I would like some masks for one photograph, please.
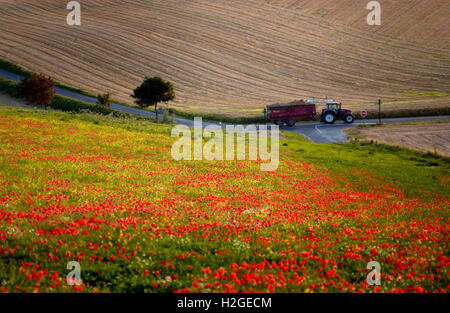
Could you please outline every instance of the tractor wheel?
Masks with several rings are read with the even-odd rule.
[[[279,126],[283,126],[284,123],[282,121],[276,120],[275,119],[274,124]]]
[[[291,127],[295,126],[296,122],[296,121],[292,119],[288,121],[287,124],[290,128]]]
[[[354,118],[353,115],[349,114],[345,116],[344,117],[344,122],[350,124],[354,122]]]
[[[327,124],[332,124],[336,121],[336,117],[334,113],[330,112],[326,113],[325,114],[323,117],[323,121]]]

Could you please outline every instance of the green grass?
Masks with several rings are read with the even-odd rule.
[[[359,142],[351,142],[335,144],[323,144],[311,143],[298,134],[284,132],[286,139],[282,140],[282,143],[287,145],[294,154],[305,161],[320,165],[327,169],[348,175],[353,177],[355,172],[360,170],[367,171],[372,171],[378,175],[390,179],[394,185],[400,185],[410,197],[418,193],[418,190],[425,190],[432,191],[444,194],[450,194],[450,186],[444,186],[439,183],[441,178],[450,174],[450,163],[448,159],[428,153],[423,153],[414,151],[404,148],[378,144]]]
[[[170,130],[173,125],[151,123],[155,120],[126,115],[104,115],[86,111],[84,112],[66,112],[51,110],[38,110],[30,108],[16,108],[8,107],[8,103],[2,103],[6,106],[0,106],[0,112],[6,116],[31,117],[39,117],[48,120],[67,122],[73,121],[82,122],[88,125],[96,125],[107,126],[127,130],[132,130],[138,132],[142,132],[162,134],[170,135]]]
[[[202,119],[206,121],[219,122],[237,124],[246,124],[267,123],[263,116],[259,117],[232,117],[221,115],[202,114],[186,112],[171,108],[168,110],[178,117],[189,119],[193,119],[196,117],[202,117]]]

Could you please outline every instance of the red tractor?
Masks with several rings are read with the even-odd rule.
[[[326,108],[322,110],[320,117],[320,121],[328,124],[332,124],[337,120],[342,120],[346,123],[353,123],[354,117],[349,109],[342,109],[340,103],[337,103],[331,100],[299,100],[301,101],[296,101],[286,104],[275,104],[266,106],[265,113],[267,119],[271,122],[281,126],[285,124],[292,127],[300,120],[315,120],[317,115],[316,102],[320,102],[322,101],[326,102]]]
[[[346,123],[350,123],[349,124],[354,122],[354,117],[351,110],[341,108],[341,103],[330,102],[332,103],[327,103],[327,107],[326,108],[322,110],[321,117],[321,122],[323,122],[327,124],[332,124],[337,120],[342,120]]]

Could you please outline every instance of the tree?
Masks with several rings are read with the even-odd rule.
[[[42,105],[44,106],[50,104],[53,100],[56,93],[53,79],[42,74],[36,74],[36,73],[21,81],[19,85],[19,89],[21,94],[25,96],[29,105]]]
[[[175,99],[175,92],[172,83],[166,81],[159,77],[146,77],[144,81],[140,86],[136,88],[131,96],[136,99],[135,103],[142,107],[148,107],[153,105],[155,108],[156,118],[158,118],[158,113],[157,106],[159,102],[166,102]]]
[[[97,104],[101,106],[108,107],[112,106],[111,105],[112,100],[111,99],[111,94],[109,93],[105,93],[107,94],[98,94],[97,97]]]

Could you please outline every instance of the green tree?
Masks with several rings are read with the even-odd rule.
[[[156,118],[158,118],[158,113],[157,106],[159,102],[166,102],[175,99],[175,92],[172,83],[166,81],[159,77],[146,77],[142,84],[134,90],[131,96],[135,99],[135,103],[142,107],[155,106]]]

